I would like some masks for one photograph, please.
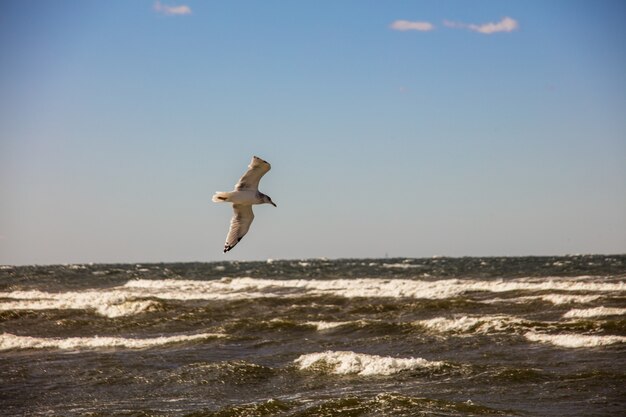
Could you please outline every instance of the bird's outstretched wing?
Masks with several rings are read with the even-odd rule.
[[[243,237],[247,233],[254,218],[254,216],[251,205],[232,204],[234,213],[230,223],[230,229],[224,247],[224,253],[234,248]]]
[[[261,177],[271,169],[271,165],[267,162],[260,158],[254,156],[247,170],[236,185],[234,190],[258,190],[258,185]]]

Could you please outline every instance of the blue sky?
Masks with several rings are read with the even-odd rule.
[[[46,1],[6,0],[0,8],[0,263],[138,262],[331,257],[539,255],[626,252],[626,25],[626,4],[620,1],[299,1]],[[221,253],[232,209],[209,202],[214,191],[231,189],[254,154],[273,164],[260,186],[279,206],[259,206],[250,233],[228,254]]]

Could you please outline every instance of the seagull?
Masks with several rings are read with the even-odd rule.
[[[259,182],[263,175],[267,173],[271,168],[270,164],[257,156],[253,156],[252,160],[247,170],[235,186],[235,190],[228,192],[216,192],[212,198],[212,202],[229,202],[233,203],[233,209],[234,213],[230,223],[230,227],[224,247],[224,254],[234,248],[237,244],[247,233],[254,218],[252,205],[267,203],[277,207],[270,197],[258,191]]]

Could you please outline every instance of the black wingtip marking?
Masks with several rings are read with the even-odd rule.
[[[225,244],[223,253],[224,252],[225,253],[229,251],[235,247],[238,242],[239,243],[242,240],[243,236],[238,238],[237,243],[236,242],[235,244],[231,246],[227,244]]]

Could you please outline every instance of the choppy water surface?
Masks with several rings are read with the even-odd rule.
[[[3,415],[128,416],[461,416],[488,415],[521,416],[614,416],[626,413],[626,255],[511,258],[320,260],[179,264],[0,267],[0,406]]]

